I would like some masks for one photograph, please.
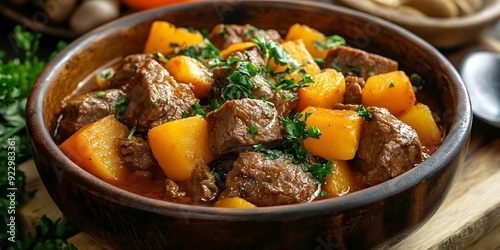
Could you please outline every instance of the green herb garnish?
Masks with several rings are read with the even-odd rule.
[[[94,97],[99,98],[103,98],[106,94],[106,92],[104,91],[101,91],[97,92],[94,96]]]
[[[367,121],[371,121],[373,119],[373,115],[362,105],[359,105],[357,108],[357,110],[358,116],[362,117]]]
[[[127,139],[128,141],[132,140],[134,134],[136,130],[136,127],[133,127],[130,131],[128,136]]]
[[[265,58],[274,59],[274,63],[282,66],[289,65],[294,69],[298,69],[301,65],[282,47],[278,42],[272,40],[266,42],[263,38],[259,37],[255,37],[251,40],[258,45],[260,49],[265,56]]]
[[[11,205],[13,201],[17,209],[35,195],[36,190],[26,190],[26,175],[18,166],[31,157],[26,130],[25,106],[27,98],[36,79],[46,65],[46,61],[39,59],[36,55],[41,35],[25,31],[18,24],[11,33],[6,34],[6,37],[11,38],[16,50],[21,54],[20,58],[4,61],[5,53],[0,50],[0,136],[1,140],[0,151],[0,161],[3,165],[0,169],[0,217],[6,231],[0,232],[0,249],[76,249],[73,244],[68,244],[67,239],[79,231],[65,218],[53,222],[44,215],[37,224],[35,234],[23,235],[19,229],[22,221],[20,215]],[[57,49],[50,55],[49,60],[67,45],[62,41],[57,44]],[[10,216],[16,217],[13,233],[14,238],[9,231],[8,224],[12,222]],[[16,188],[14,196],[10,196],[13,191],[8,188]],[[17,166],[10,172],[8,167]]]
[[[115,106],[115,118],[120,121],[124,112],[125,112],[126,108],[128,104],[128,98],[126,97],[121,97],[117,102]]]
[[[317,49],[322,51],[328,49],[334,49],[340,46],[342,46],[346,45],[346,42],[344,38],[340,36],[337,35],[327,36],[325,42],[315,40],[313,43],[313,44]]]
[[[235,58],[231,58],[229,64],[239,62],[237,69],[230,74],[227,78],[228,84],[222,92],[221,97],[225,100],[231,100],[245,98],[255,98],[252,93],[252,89],[256,87],[256,86],[252,79],[254,77],[259,73],[259,69],[253,64],[248,61],[235,60]]]
[[[256,137],[255,136],[258,130],[257,127],[256,128],[254,124],[250,124],[249,129],[249,133],[252,137]]]

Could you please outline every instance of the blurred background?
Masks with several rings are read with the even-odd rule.
[[[457,51],[466,47],[477,46],[479,40],[485,36],[500,41],[500,1],[494,0],[314,0],[318,2],[340,5],[353,9],[369,13],[400,25],[420,36],[445,53]],[[40,51],[42,57],[55,49],[53,48],[44,48],[62,40],[69,42],[93,28],[122,16],[139,11],[184,2],[197,1],[195,0],[51,0],[0,0],[0,22],[2,26],[2,37],[0,41],[0,50],[6,51],[6,58],[12,58],[16,56],[16,52],[12,44],[12,39],[9,35],[16,24],[20,24],[26,29],[43,34]],[[220,0],[217,2],[232,5],[245,0]]]

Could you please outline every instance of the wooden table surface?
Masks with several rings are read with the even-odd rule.
[[[462,169],[443,204],[432,218],[418,230],[390,249],[500,249],[500,129],[492,127],[476,119],[474,119],[469,149],[464,165]],[[32,161],[28,161],[19,167],[27,173],[27,190],[39,189],[34,198],[25,204],[20,209],[21,216],[28,229],[34,229],[36,223],[43,214],[54,220],[61,217],[61,213],[52,201],[42,184],[35,167]],[[443,52],[457,68],[463,57],[472,50],[490,50],[500,52],[500,42],[493,39],[489,36],[485,36],[475,44],[462,49]],[[82,232],[72,237],[68,240],[80,249],[104,249],[87,234]]]

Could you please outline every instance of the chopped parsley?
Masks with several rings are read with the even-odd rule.
[[[203,118],[207,118],[206,117],[207,114],[201,109],[201,105],[197,103],[193,104],[191,106],[193,109],[193,116],[199,115],[203,117]]]
[[[325,181],[326,176],[333,173],[331,169],[333,166],[333,161],[329,161],[323,164],[319,163],[315,163],[311,166],[308,169],[306,166],[305,170],[303,167],[303,171],[310,172],[315,180],[315,184],[319,185]],[[301,165],[304,166],[306,165]]]
[[[221,96],[224,100],[231,100],[245,98],[255,98],[251,90],[257,86],[252,79],[254,77],[259,73],[259,69],[255,65],[248,61],[242,61],[237,58],[230,58],[230,64],[235,63],[239,63],[236,70],[231,73],[227,78],[228,84],[224,89]]]
[[[357,108],[357,110],[358,116],[362,117],[367,121],[371,121],[373,119],[373,115],[362,105],[359,105]]]
[[[338,61],[334,61],[333,63],[332,61],[331,67],[337,71],[339,72],[343,72],[341,65],[340,67],[340,62]]]
[[[360,74],[362,71],[359,67],[355,66],[352,62],[348,62],[346,65],[348,69],[349,69],[351,73],[357,76],[360,76]]]
[[[344,38],[340,36],[337,35],[334,35],[326,37],[325,42],[320,41],[316,40],[313,43],[316,49],[323,51],[329,49],[334,49],[340,46],[342,46],[346,45],[346,42]]]
[[[321,135],[321,133],[317,127],[313,126],[307,128],[307,120],[311,113],[307,113],[304,115],[297,113],[293,118],[287,117],[279,117],[280,120],[286,133],[285,139],[276,149],[266,149],[260,144],[254,146],[254,151],[266,153],[269,159],[274,159],[280,156],[286,158],[291,159],[292,163],[300,165],[301,169],[307,172],[310,172],[314,179],[316,184],[322,183],[327,175],[332,174],[331,168],[334,162],[330,161],[323,163],[316,162],[312,165],[311,161],[312,157],[303,146],[304,140],[308,138],[314,138],[318,139]]]
[[[257,44],[262,52],[265,56],[265,58],[269,59],[273,58],[275,64],[283,66],[290,65],[293,69],[297,69],[301,66],[281,45],[277,42],[272,40],[266,42],[264,38],[258,37],[254,37],[251,41]]]
[[[216,33],[224,38],[227,38],[229,35],[229,33],[226,25],[222,25],[224,26],[220,29],[219,30],[218,29]]]
[[[394,82],[392,82],[389,84],[389,88],[394,88],[395,86]]]
[[[94,96],[94,97],[99,98],[103,98],[106,94],[106,92],[104,91],[101,91],[97,92]]]
[[[136,130],[136,127],[133,127],[130,131],[128,136],[127,139],[128,140],[130,141],[130,139],[131,141]]]
[[[249,133],[252,137],[256,137],[255,136],[258,130],[256,126],[254,124],[250,124],[249,129]]]
[[[103,71],[102,71],[99,76],[102,79],[106,80],[112,77],[113,75],[113,70],[111,69],[107,69]]]
[[[152,101],[151,105],[152,103],[152,108],[156,108],[157,106],[157,105],[156,101]]]
[[[200,61],[208,60],[208,64],[211,68],[215,67],[219,65],[223,62],[223,58],[219,56],[219,49],[213,45],[206,37],[204,40],[205,47],[201,47],[193,45],[189,46],[186,48],[182,50],[180,50],[178,54],[188,56],[196,59]]]
[[[122,116],[125,111],[128,104],[128,98],[126,97],[121,97],[117,102],[115,106],[115,118],[120,121],[121,121]]]

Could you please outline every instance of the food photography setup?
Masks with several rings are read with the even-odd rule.
[[[1,216],[0,249],[89,249],[500,249],[500,32],[500,0],[492,0],[172,0],[0,0],[0,80],[0,156]]]

